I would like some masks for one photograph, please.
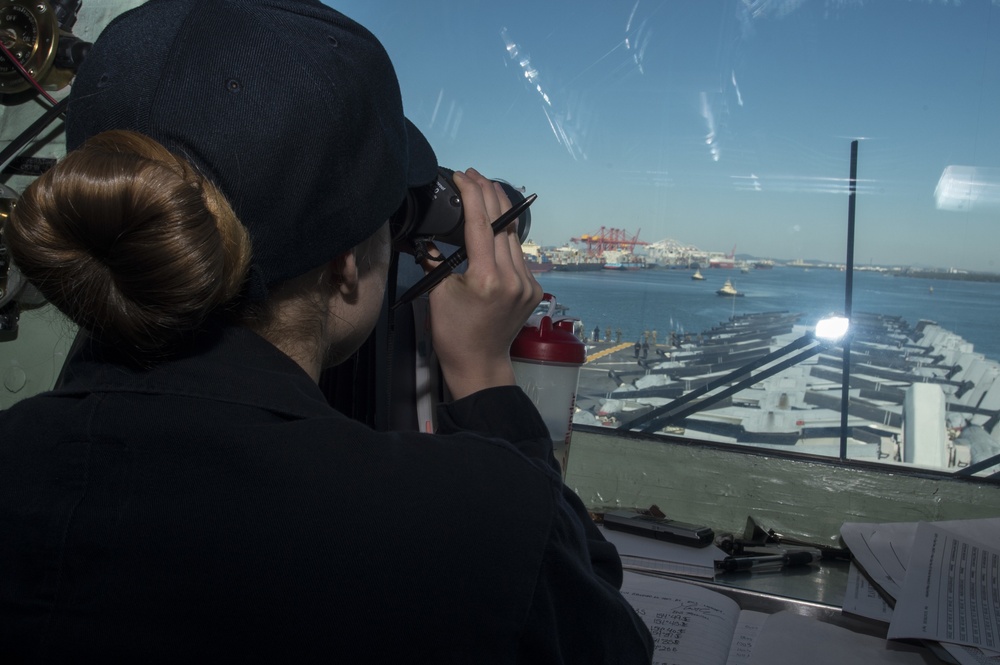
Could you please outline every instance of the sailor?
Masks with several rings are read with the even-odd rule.
[[[72,87],[67,124],[68,155],[25,191],[5,229],[12,257],[27,277],[83,331],[63,385],[0,413],[0,662],[305,662],[562,663],[651,661],[650,633],[620,594],[621,562],[561,475],[544,421],[514,380],[508,346],[542,296],[511,229],[495,237],[489,224],[511,205],[499,187],[471,168],[454,176],[464,204],[468,269],[446,279],[429,294],[430,331],[453,402],[442,406],[437,434],[375,431],[331,408],[316,383],[322,368],[350,357],[368,337],[383,305],[390,254],[389,220],[410,187],[432,182],[438,173],[434,152],[403,114],[398,83],[387,55],[372,33],[316,0],[152,0],[116,18],[95,42]]]

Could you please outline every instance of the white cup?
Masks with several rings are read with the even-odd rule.
[[[565,478],[567,468],[580,369],[586,358],[586,347],[574,333],[575,318],[553,319],[551,315],[555,310],[555,298],[546,293],[543,302],[548,304],[548,314],[539,313],[531,317],[519,333],[511,347],[511,358],[517,383],[536,406],[548,429],[553,443],[553,452]]]
[[[526,359],[512,359],[517,383],[536,406],[549,431],[553,444],[553,453],[560,466],[565,477],[568,461],[572,430],[572,423],[580,371],[580,365],[531,361]]]

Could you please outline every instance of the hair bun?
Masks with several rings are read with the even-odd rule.
[[[15,264],[45,297],[79,325],[104,342],[127,345],[144,352],[163,349],[200,327],[211,312],[233,301],[240,294],[249,264],[250,248],[247,233],[218,189],[186,162],[149,137],[126,131],[108,131],[92,138],[31,184],[20,197],[4,232]]]

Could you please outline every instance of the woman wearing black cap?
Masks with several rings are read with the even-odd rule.
[[[27,399],[0,415],[0,662],[316,661],[470,663],[649,662],[650,634],[619,593],[621,561],[595,528],[579,498],[562,483],[545,423],[514,381],[508,345],[541,296],[512,232],[494,236],[488,224],[510,205],[497,186],[471,169],[454,177],[463,199],[469,269],[446,279],[430,293],[431,331],[453,402],[442,406],[437,434],[375,431],[331,409],[315,383],[322,368],[350,356],[369,335],[383,301],[390,247],[386,220],[410,184],[434,169],[433,153],[403,116],[392,67],[374,37],[342,15],[309,0],[155,0],[115,20],[96,43],[74,84],[68,126],[70,154],[26,190],[4,232],[16,265],[88,335],[57,390]],[[284,135],[295,160],[272,153],[274,172],[251,140],[262,133]],[[282,41],[317,42],[308,62],[283,63]],[[287,87],[280,99],[259,83],[261,61],[281,71]],[[208,39],[224,25],[241,50],[226,49]],[[188,68],[188,49],[202,58],[209,47],[208,72]],[[175,95],[185,91],[189,113],[177,118]],[[311,128],[313,141],[296,143],[303,126]],[[331,85],[342,74],[364,84]],[[266,190],[276,180],[288,180],[288,190]]]

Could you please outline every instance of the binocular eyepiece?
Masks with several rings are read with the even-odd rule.
[[[405,200],[390,220],[393,241],[398,250],[415,253],[414,243],[427,240],[437,241],[455,245],[464,245],[464,213],[460,194],[452,178],[454,171],[439,166],[437,179],[425,186],[409,189]],[[526,198],[524,193],[503,180],[493,180],[502,187],[514,207]],[[530,211],[526,210],[517,219],[517,234],[522,244],[527,238],[530,227]]]

